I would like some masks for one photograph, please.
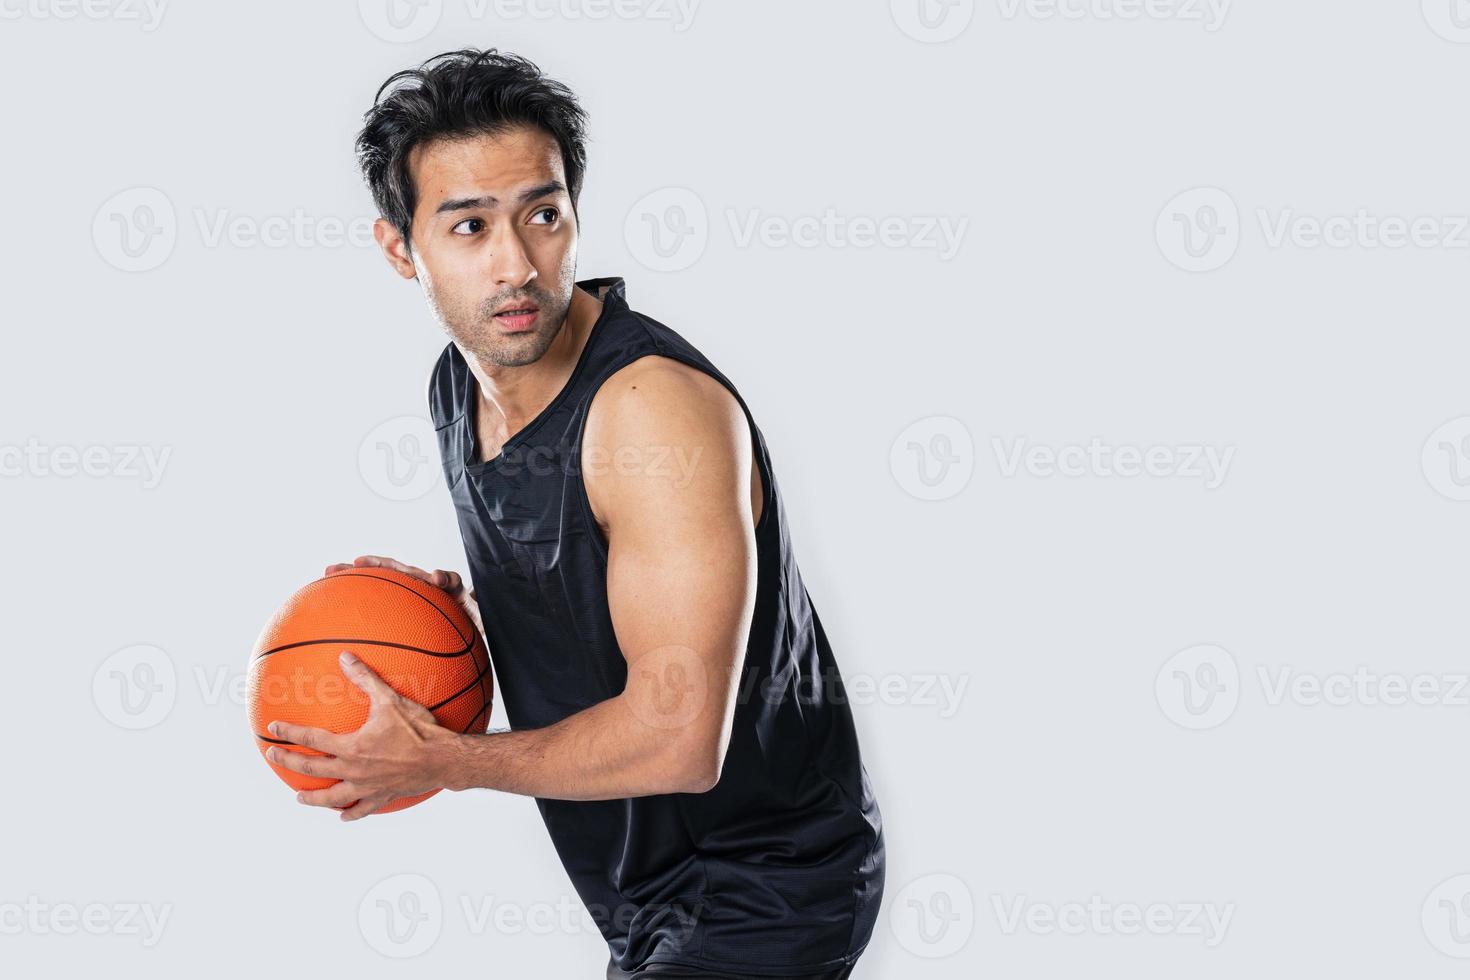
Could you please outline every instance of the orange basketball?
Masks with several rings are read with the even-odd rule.
[[[352,652],[398,693],[430,709],[440,724],[460,733],[485,732],[494,693],[489,658],[478,630],[452,595],[415,577],[386,568],[358,566],[334,572],[301,588],[277,611],[257,640],[250,663],[248,682],[250,721],[261,756],[273,745],[288,745],[292,750],[320,756],[320,752],[269,736],[268,725],[274,721],[317,727],[340,734],[354,732],[366,721],[370,705],[368,695],[342,673],[337,657],[344,649]],[[338,780],[308,776],[270,763],[266,763],[294,790],[322,789]],[[438,791],[396,799],[376,812],[390,812],[412,806],[433,795]]]

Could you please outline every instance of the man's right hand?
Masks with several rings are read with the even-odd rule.
[[[354,568],[371,567],[387,568],[416,577],[449,593],[467,613],[478,630],[483,634],[483,627],[474,591],[467,591],[459,574],[453,571],[439,570],[429,571],[383,556],[366,555],[356,557],[352,563],[340,563],[329,565],[325,570],[326,575]]]

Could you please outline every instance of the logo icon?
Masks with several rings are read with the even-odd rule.
[[[911,882],[899,893],[890,906],[890,926],[900,945],[911,954],[928,959],[948,957],[960,951],[968,941],[974,929],[975,915],[973,898],[966,884],[954,875],[938,873],[921,877]]]
[[[360,18],[372,34],[385,41],[392,43],[410,43],[427,37],[436,27],[442,14],[442,0],[359,0],[358,6]]]
[[[1421,0],[1423,15],[1430,28],[1441,37],[1454,43],[1470,43],[1470,0]]]
[[[162,191],[149,187],[135,187],[117,193],[102,204],[94,215],[92,231],[94,244],[100,256],[113,267],[126,272],[149,271],[163,264],[171,254],[177,241],[177,221],[172,203]]]
[[[177,698],[177,677],[174,663],[167,653],[158,647],[149,645],[135,645],[118,650],[105,659],[93,675],[93,699],[100,713],[118,727],[130,730],[143,730],[161,723],[171,711]]]
[[[964,490],[973,475],[975,453],[972,436],[966,426],[958,419],[946,416],[930,416],[916,421],[903,430],[895,440],[890,450],[890,469],[896,481],[907,493],[921,500],[936,501],[950,498]]]
[[[1421,909],[1421,921],[1426,938],[1435,949],[1449,956],[1462,959],[1470,958],[1470,874],[1462,874],[1447,879],[1430,892]]]
[[[679,271],[690,267],[702,256],[709,239],[709,221],[703,201],[692,190],[671,187],[658,190],[646,195],[632,206],[625,220],[625,240],[632,255],[641,264],[652,271],[665,272]]]
[[[1180,651],[1169,658],[1157,674],[1155,687],[1156,699],[1165,716],[1182,727],[1193,730],[1204,730],[1219,726],[1231,717],[1238,704],[1240,689],[1239,671],[1233,656],[1224,648],[1213,645],[1199,645]]]
[[[397,874],[381,881],[366,893],[359,905],[358,918],[360,931],[369,946],[384,956],[395,958],[408,958],[422,954],[436,943],[442,929],[443,912],[441,898],[435,885],[426,876],[415,874]]]
[[[969,26],[975,11],[975,0],[890,0],[890,10],[895,24],[908,36],[923,43],[940,43],[958,37]]]
[[[358,455],[359,470],[365,483],[378,495],[393,501],[407,501],[421,498],[439,482],[442,472],[438,457],[437,437],[431,423],[420,416],[400,416],[380,424],[368,434],[360,445]]]
[[[1432,488],[1449,499],[1457,501],[1470,500],[1470,416],[1463,416],[1442,424],[1427,439],[1421,452],[1421,467],[1426,478]]]
[[[1156,222],[1156,240],[1163,256],[1177,267],[1189,272],[1205,272],[1219,269],[1232,259],[1240,244],[1241,232],[1238,208],[1230,194],[1217,188],[1203,187],[1183,192],[1171,200],[1160,213]]]

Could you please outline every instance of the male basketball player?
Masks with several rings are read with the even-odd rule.
[[[455,593],[483,626],[512,732],[450,732],[348,655],[343,669],[373,700],[369,721],[350,736],[280,724],[277,737],[327,754],[278,753],[278,765],[342,781],[299,798],[356,820],[398,796],[481,787],[532,796],[575,888],[609,942],[608,977],[847,977],[870,937],[883,888],[884,850],[879,812],[862,765],[850,712],[826,635],[800,576],[765,440],[736,388],[684,336],[631,308],[621,277],[575,281],[586,117],[571,92],[523,59],[491,50],[453,52],[392,76],[379,92],[357,141],[359,160],[378,207],[375,236],[393,270],[418,284],[449,340],[432,371],[427,398],[475,589],[467,594],[459,575],[364,555],[355,565],[396,567]]]

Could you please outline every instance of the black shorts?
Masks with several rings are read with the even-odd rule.
[[[712,971],[699,968],[663,963],[654,963],[632,973],[624,972],[610,960],[607,967],[606,980],[776,980],[776,978],[753,978],[747,975],[722,971]],[[848,964],[827,972],[796,977],[783,977],[778,980],[847,980],[855,964]]]

